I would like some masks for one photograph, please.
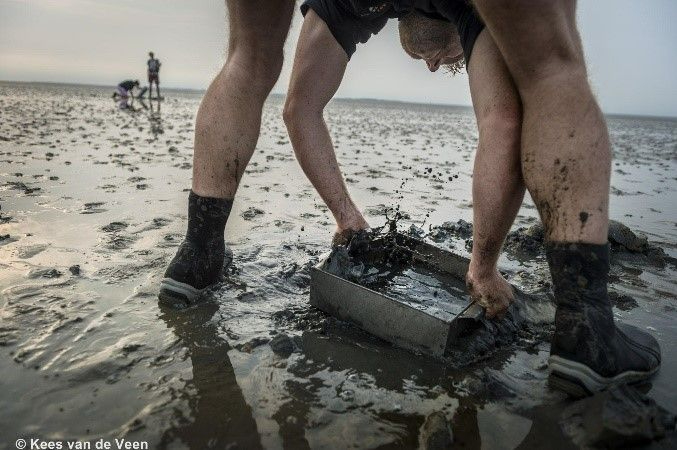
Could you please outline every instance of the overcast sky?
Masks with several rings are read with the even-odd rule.
[[[227,34],[224,2],[217,0],[0,0],[0,80],[47,81],[113,85],[126,78],[144,78],[147,51],[153,49],[162,62],[161,82],[168,87],[205,88],[224,60]],[[677,0],[579,0],[579,25],[583,37],[592,83],[604,111],[612,113],[677,116]],[[391,21],[383,31],[358,49],[350,64],[338,96],[470,105],[470,96],[465,75],[453,77],[429,73],[422,62],[411,60],[400,50],[395,21]],[[287,86],[293,52],[302,17],[297,9],[286,47],[286,60],[282,75],[274,91],[284,93]]]

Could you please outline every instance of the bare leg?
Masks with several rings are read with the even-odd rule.
[[[233,199],[241,177],[254,151],[259,135],[263,104],[280,74],[283,61],[283,49],[294,7],[294,0],[231,0],[227,2],[229,15],[230,33],[227,61],[221,71],[209,86],[198,111],[194,144],[193,191],[200,196]]]
[[[546,253],[552,277],[556,303],[555,328],[550,351],[551,385],[575,396],[589,394],[617,384],[646,380],[659,369],[661,358],[660,345],[651,335],[635,327],[615,322],[607,290],[609,268],[608,229],[608,205],[611,151],[605,122],[588,83],[582,48],[575,22],[575,0],[474,0],[498,47],[517,86],[523,106],[522,143],[522,169],[527,186],[537,205],[546,230]]]
[[[226,63],[207,91],[199,108],[196,124],[192,189],[188,201],[188,226],[186,237],[166,270],[160,284],[159,301],[164,304],[179,307],[196,302],[204,290],[219,281],[223,268],[229,258],[229,253],[225,245],[224,231],[240,179],[254,151],[259,134],[263,104],[279,75],[283,58],[283,47],[289,27],[294,6],[294,0],[229,0],[227,4],[229,13],[230,35],[228,55]]]
[[[479,142],[474,164],[473,181],[473,247],[470,266],[466,279],[472,297],[486,308],[489,317],[505,311],[513,299],[512,288],[497,270],[497,262],[505,238],[522,203],[525,187],[521,172],[520,157],[521,107],[518,93],[502,57],[488,31],[484,30],[476,41],[468,70],[472,99],[479,130]]]
[[[535,4],[529,0],[507,1],[475,0],[476,4],[503,56],[519,91],[523,103],[524,117],[522,132],[522,165],[525,181],[541,215],[549,240],[559,242],[580,242],[602,244],[607,242],[608,218],[608,200],[611,152],[605,121],[589,86],[580,39],[575,24],[575,0],[540,1]]]

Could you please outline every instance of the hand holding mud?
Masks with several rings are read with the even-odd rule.
[[[502,275],[496,270],[492,274],[485,278],[481,278],[475,275],[472,271],[468,271],[466,278],[466,283],[471,299],[480,305],[485,308],[486,317],[492,319],[496,318],[502,319],[511,303],[514,301],[514,294],[512,286],[508,283]]]
[[[368,249],[368,244],[372,230],[368,227],[363,229],[344,229],[335,232],[331,244],[332,248],[342,246],[348,247],[351,253],[351,254],[364,249],[364,250]]]

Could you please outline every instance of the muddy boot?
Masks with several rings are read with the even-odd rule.
[[[557,308],[555,319],[555,328],[549,361],[551,370],[550,385],[576,397],[586,396],[614,385],[641,381],[647,379],[659,369],[661,358],[659,344],[652,336],[632,326],[615,322],[607,292],[609,265],[609,252],[608,245],[583,244],[579,243],[551,244],[546,245],[546,253],[552,276]]]
[[[188,228],[186,236],[168,267],[161,282],[159,300],[163,305],[175,307],[185,307],[196,302],[200,295],[205,289],[221,280],[223,270],[232,260],[232,252],[225,247],[224,236],[224,230],[232,205],[232,200],[203,197],[199,196],[191,191],[189,198],[189,207]]]

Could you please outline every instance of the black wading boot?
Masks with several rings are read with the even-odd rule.
[[[232,260],[232,252],[225,247],[224,236],[224,230],[232,205],[232,200],[204,197],[199,196],[191,191],[189,197],[188,228],[186,236],[173,259],[166,270],[160,286],[159,300],[161,304],[173,307],[185,307],[196,302],[200,295],[205,289],[221,280],[223,270]]]
[[[552,276],[556,303],[555,329],[549,362],[551,370],[550,385],[576,397],[581,397],[606,389],[612,385],[636,382],[646,380],[658,370],[661,360],[659,344],[651,335],[635,327],[621,323],[615,323],[607,291],[609,264],[609,245],[573,243],[551,244],[546,245],[546,253]]]

